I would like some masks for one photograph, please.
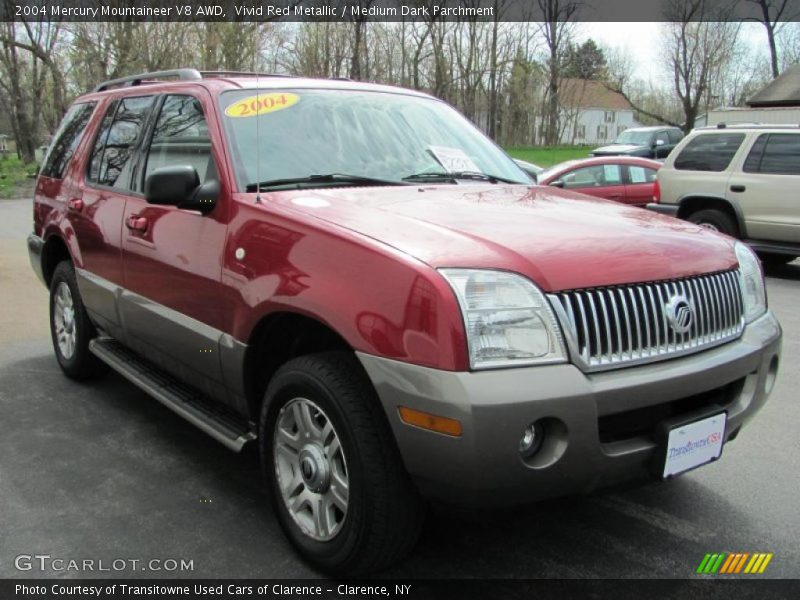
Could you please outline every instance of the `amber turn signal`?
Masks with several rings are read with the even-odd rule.
[[[399,407],[400,418],[404,423],[439,433],[456,437],[461,436],[462,432],[461,424],[459,421],[404,407]]]

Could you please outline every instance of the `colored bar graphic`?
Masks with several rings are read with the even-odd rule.
[[[749,553],[744,553],[741,559],[736,566],[735,571],[732,570],[731,572],[738,573],[741,571],[747,560],[750,555]]]
[[[768,564],[771,560],[773,556],[773,553],[770,553],[766,554],[765,558],[761,565],[760,569],[757,573],[763,573],[765,570]]]
[[[695,573],[702,574],[736,574],[741,573],[744,568],[744,574],[759,574],[763,573],[774,555],[773,553],[757,553],[736,552],[732,553],[706,553]]]
[[[723,561],[726,556],[726,553],[721,553],[715,563],[711,570],[712,574],[717,572]]]
[[[712,555],[710,554],[706,554],[696,571],[698,573],[704,573],[706,567],[710,560]]]
[[[733,565],[738,561],[739,555],[731,553],[725,561],[720,569],[720,573],[729,573]]]

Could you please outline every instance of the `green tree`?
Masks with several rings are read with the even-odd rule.
[[[563,63],[562,73],[563,77],[596,80],[603,80],[606,76],[607,65],[606,58],[602,49],[590,38],[580,45],[571,44],[567,47]]]

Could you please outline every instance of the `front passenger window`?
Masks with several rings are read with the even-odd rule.
[[[216,179],[216,167],[211,151],[211,144],[206,120],[199,100],[191,96],[181,95],[166,96],[154,129],[148,153],[147,161],[144,175],[145,179],[156,169],[169,166],[193,166],[197,172],[201,183],[208,179]]]
[[[116,105],[111,106],[101,126],[101,131],[97,138],[92,152],[89,171],[87,179],[96,184],[124,189],[129,189],[135,160],[134,150],[136,149],[143,125],[149,112],[153,96],[124,98]]]

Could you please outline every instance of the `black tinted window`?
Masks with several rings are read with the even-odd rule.
[[[212,155],[207,123],[200,102],[192,96],[175,95],[166,97],[153,132],[145,172],[145,178],[156,169],[169,166],[181,166],[188,165],[194,167],[199,176],[201,183],[206,179],[216,177],[216,170]]]
[[[674,163],[674,168],[682,170],[707,171],[721,172],[726,169],[740,146],[745,136],[741,133],[715,133],[697,135],[683,148]]]
[[[89,173],[89,179],[99,184],[124,188],[129,187],[132,165],[131,159],[152,102],[153,97],[122,98],[114,113],[112,105],[105,118],[93,150]],[[109,128],[109,117],[113,112],[114,116]]]
[[[751,149],[745,161],[743,168],[744,172],[758,172],[760,167],[761,159],[768,135],[766,134],[761,134],[758,138],[751,148]]]
[[[63,177],[64,171],[81,139],[93,111],[96,103],[83,103],[73,105],[66,114],[53,140],[41,170],[41,174],[48,177],[57,178]]]
[[[775,174],[800,174],[800,134],[770,134],[760,136],[752,148],[744,167],[745,171]]]

